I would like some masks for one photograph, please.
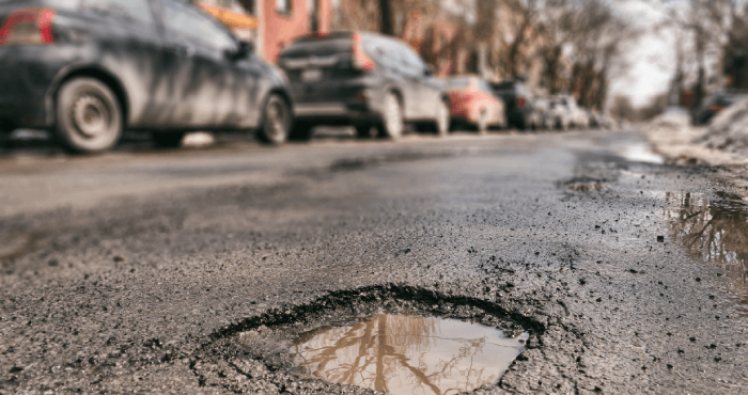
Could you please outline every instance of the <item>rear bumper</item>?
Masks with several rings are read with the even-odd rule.
[[[325,124],[346,124],[378,121],[381,117],[382,89],[378,87],[378,79],[368,76],[347,80],[328,80],[315,83],[304,83],[296,82],[291,85],[292,95],[295,102],[295,107],[294,111],[296,118],[310,123]]]
[[[351,103],[341,102],[328,102],[300,103],[296,102],[294,108],[294,116],[299,120],[321,124],[349,124],[367,122],[374,122],[381,119],[380,112],[372,107],[368,102],[355,102]]]
[[[508,122],[513,126],[523,128],[527,126],[529,119],[530,114],[525,110],[515,108],[508,111],[507,118]]]
[[[65,62],[61,61],[60,49],[52,46],[27,46],[23,47],[0,47],[0,129],[24,128],[50,128],[54,123],[50,90],[57,76],[65,66]]]

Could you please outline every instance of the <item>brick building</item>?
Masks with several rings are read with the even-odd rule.
[[[275,62],[283,48],[297,37],[309,34],[313,32],[329,32],[331,28],[332,8],[332,0],[194,0],[196,4],[231,28],[240,38],[254,41],[258,53],[262,55],[268,61]]]
[[[404,1],[393,3],[394,11],[394,30],[395,36],[411,45],[434,70],[437,76],[445,76],[469,72],[473,48],[468,44],[471,40],[472,32],[454,16],[445,12],[434,2],[426,2],[418,5],[413,2]],[[336,0],[334,4],[332,30],[360,30],[379,31],[379,13],[376,1],[356,1]]]

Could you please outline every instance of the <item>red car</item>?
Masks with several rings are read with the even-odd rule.
[[[457,125],[470,127],[482,133],[490,127],[506,127],[505,107],[503,101],[493,94],[489,85],[486,81],[476,76],[459,76],[447,79],[447,88],[449,92],[452,122]]]

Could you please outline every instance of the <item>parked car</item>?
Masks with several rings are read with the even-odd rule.
[[[510,125],[519,129],[524,130],[530,127],[533,113],[532,100],[532,96],[529,90],[522,81],[504,81],[506,82],[494,83],[492,86],[494,93],[504,101],[507,120]]]
[[[538,97],[534,99],[532,107],[533,111],[531,116],[530,127],[534,129],[549,130],[555,127],[554,119],[551,108],[551,100],[544,97]]]
[[[193,6],[176,0],[5,0],[0,2],[0,129],[8,133],[16,128],[38,128],[51,130],[56,139],[70,150],[85,153],[100,152],[112,148],[118,141],[124,129],[150,130],[157,143],[167,146],[178,145],[187,130],[240,130],[259,129],[260,140],[281,144],[286,138],[292,122],[292,103],[286,82],[280,70],[260,60],[249,43],[240,42],[222,25]]]
[[[549,114],[553,127],[559,130],[568,130],[574,123],[572,111],[566,102],[567,101],[557,98],[550,99],[549,110]]]
[[[296,124],[292,132],[293,138],[306,139],[311,138],[312,128],[319,125],[354,125],[359,137],[380,137],[397,138],[401,136],[406,123],[414,123],[439,135],[447,135],[449,128],[449,101],[443,82],[433,76],[433,72],[409,46],[401,41],[378,34],[361,32],[337,32],[329,34],[317,34],[304,37],[295,41],[281,53],[279,63],[290,79],[295,107]]]
[[[714,116],[729,106],[742,99],[748,98],[748,94],[743,93],[725,92],[718,92],[706,98],[698,108],[694,117],[695,124],[702,125],[709,123]]]
[[[578,106],[576,100],[573,96],[567,95],[561,95],[556,98],[557,102],[567,108],[570,118],[570,122],[569,126],[577,128],[588,128],[590,123],[589,117],[585,110]]]
[[[452,124],[469,126],[482,133],[490,127],[506,127],[506,121],[504,105],[503,101],[494,95],[490,86],[485,80],[475,76],[459,76],[447,79],[446,83],[449,94]]]

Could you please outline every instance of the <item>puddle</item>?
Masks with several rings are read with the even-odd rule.
[[[659,155],[653,152],[649,144],[643,143],[638,143],[636,144],[626,144],[619,152],[621,156],[630,161],[657,164],[663,164],[664,162],[663,158]]]
[[[0,233],[0,261],[8,259],[15,258],[31,251],[37,247],[40,241],[41,235],[37,234],[4,234]]]
[[[743,311],[748,315],[748,203],[739,196],[723,192],[718,192],[712,197],[697,193],[665,193],[665,199],[674,207],[664,210],[664,216],[668,220],[671,232],[685,247],[690,253],[701,256],[706,262],[724,269],[722,275],[728,276],[732,283],[732,290],[737,296],[738,301],[745,306]]]
[[[523,351],[528,334],[520,331],[509,331],[506,336],[504,331],[468,321],[452,319],[406,315],[380,314],[345,326],[326,327],[302,334],[294,342],[290,351],[295,365],[307,373],[331,382],[356,385],[397,395],[424,394],[448,395],[471,391],[486,384],[495,385],[517,356]]]
[[[599,191],[609,188],[605,185],[604,180],[596,179],[584,176],[580,177],[576,177],[572,179],[557,183],[557,187],[565,187],[571,190],[579,192],[588,192]]]

